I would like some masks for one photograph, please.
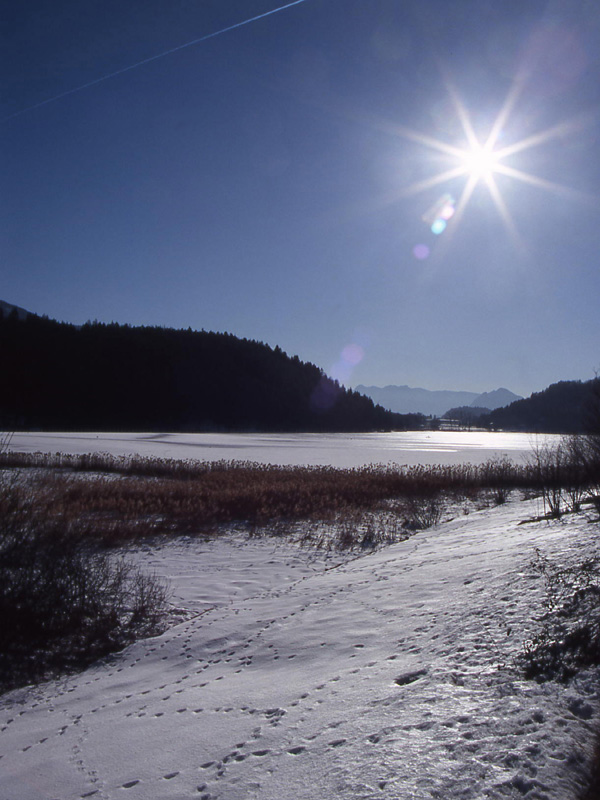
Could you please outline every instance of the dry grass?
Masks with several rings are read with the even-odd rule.
[[[424,528],[439,521],[444,498],[463,499],[488,490],[501,497],[514,488],[536,488],[543,479],[539,470],[496,459],[479,466],[467,464],[401,467],[371,466],[355,469],[337,469],[330,467],[281,467],[245,462],[215,462],[181,461],[135,457],[113,457],[105,454],[71,455],[0,453],[0,468],[17,470],[35,491],[36,505],[48,519],[58,520],[85,535],[115,545],[137,537],[161,533],[186,533],[212,530],[234,522],[262,528],[300,521],[334,522],[356,532],[339,537],[342,543],[383,540],[383,533],[373,533],[373,513],[383,513],[391,520],[400,520],[406,529]]]

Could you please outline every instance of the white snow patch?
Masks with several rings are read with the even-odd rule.
[[[589,522],[517,524],[538,511],[535,501],[517,502],[468,515],[361,558],[327,556],[284,542],[226,537],[211,541],[189,538],[137,550],[134,558],[173,581],[174,603],[193,615],[158,638],[143,641],[77,675],[0,697],[0,795],[11,800],[134,799],[272,800],[340,798],[350,800],[518,798],[553,800],[573,799],[585,781],[597,712],[597,671],[584,673],[569,687],[523,681],[513,661],[532,629],[543,589],[530,566],[537,548],[551,559],[569,560],[589,551]]]

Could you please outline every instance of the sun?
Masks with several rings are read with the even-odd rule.
[[[477,142],[470,146],[470,148],[462,152],[460,159],[467,175],[472,180],[483,180],[488,183],[492,177],[499,162],[499,158],[498,154],[488,147],[483,146]]]
[[[507,123],[523,87],[523,82],[515,82],[485,138],[478,138],[467,109],[454,87],[446,80],[446,87],[462,129],[464,137],[462,147],[402,126],[395,127],[396,134],[440,153],[447,158],[448,168],[436,173],[431,177],[409,186],[401,193],[405,196],[415,194],[463,177],[465,181],[459,200],[455,203],[447,191],[423,216],[423,220],[429,224],[433,233],[438,234],[447,229],[456,228],[478,184],[484,183],[508,232],[516,243],[520,243],[517,230],[496,178],[503,176],[549,191],[582,199],[589,199],[581,193],[519,169],[509,163],[509,159],[516,154],[541,145],[555,138],[569,136],[581,129],[585,121],[583,117],[564,122],[500,148],[497,143],[503,137]],[[437,214],[436,209],[444,208],[444,215]]]

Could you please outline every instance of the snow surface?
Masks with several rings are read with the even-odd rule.
[[[474,432],[410,432],[347,434],[227,434],[133,433],[15,433],[10,442],[11,450],[27,452],[66,452],[76,454],[103,452],[118,456],[132,454],[162,458],[213,460],[247,460],[269,464],[294,465],[328,465],[340,468],[349,468],[372,464],[392,464],[482,463],[493,457],[506,456],[519,463],[529,457],[533,446],[558,441],[560,436],[478,431]]]
[[[0,797],[7,800],[102,798],[106,800],[179,800],[196,797],[206,800],[385,800],[439,798],[512,798],[568,800],[584,785],[597,713],[597,672],[584,673],[569,687],[523,681],[513,659],[535,627],[543,589],[531,566],[536,549],[563,563],[588,556],[598,528],[582,517],[517,525],[539,511],[536,501],[515,500],[504,506],[470,513],[381,550],[356,557],[314,551],[278,539],[246,539],[237,532],[212,541],[189,537],[146,544],[134,553],[137,560],[171,579],[180,621],[161,636],[138,643],[77,675],[9,693],[0,699]]]

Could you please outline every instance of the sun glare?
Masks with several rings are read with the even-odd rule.
[[[496,181],[496,176],[501,175],[549,191],[582,198],[582,194],[514,167],[505,162],[512,156],[555,139],[573,133],[581,127],[582,119],[574,119],[522,139],[510,145],[498,148],[497,144],[523,87],[522,82],[516,82],[511,89],[486,138],[479,140],[474,130],[469,113],[455,89],[446,80],[446,86],[466,139],[466,146],[460,147],[404,127],[396,128],[396,133],[447,157],[448,168],[410,186],[402,193],[406,196],[419,193],[462,177],[466,179],[459,198],[456,202],[447,191],[422,217],[436,236],[447,229],[456,228],[478,184],[484,183],[507,230],[517,245],[521,242],[508,208]]]
[[[492,176],[498,162],[498,155],[491,149],[480,145],[479,143],[475,143],[469,149],[464,151],[461,158],[466,173],[471,179],[488,181]]]

